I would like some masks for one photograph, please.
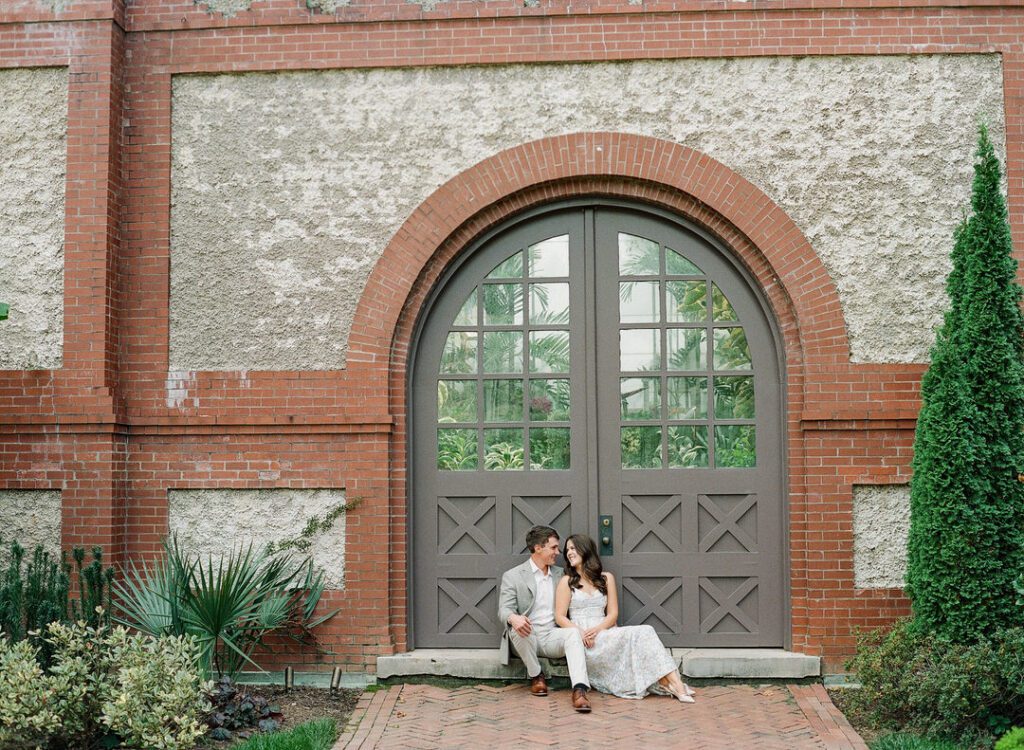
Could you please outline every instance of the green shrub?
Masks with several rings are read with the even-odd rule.
[[[116,628],[106,641],[113,663],[117,665],[110,690],[102,704],[102,722],[129,746],[168,750],[192,747],[206,732],[204,717],[207,707],[197,671],[198,647],[193,639],[171,637],[153,638],[141,635],[130,635],[122,628]]]
[[[327,750],[333,746],[338,734],[336,723],[330,719],[319,719],[302,724],[289,731],[270,735],[258,735],[237,746],[232,750]]]
[[[237,548],[219,559],[186,553],[173,538],[165,543],[165,556],[151,565],[129,563],[123,581],[114,582],[115,596],[122,614],[117,620],[149,635],[195,635],[200,643],[200,665],[205,675],[235,676],[246,663],[257,666],[250,655],[271,633],[280,633],[304,642],[313,642],[312,629],[337,614],[336,610],[314,618],[314,612],[324,591],[323,574],[315,570],[311,557],[298,561],[288,552],[254,551],[252,545]]]
[[[1024,750],[1024,728],[1015,727],[1000,738],[995,745],[994,750]]]
[[[910,734],[899,733],[887,735],[869,743],[870,750],[960,750],[960,745],[946,741],[929,739]]]
[[[72,567],[63,553],[58,563],[40,544],[35,548],[30,558],[26,561],[24,548],[14,541],[10,547],[10,553],[7,567],[0,576],[0,629],[9,640],[19,641],[27,638],[37,650],[41,663],[45,666],[50,663],[51,649],[43,637],[47,625],[52,622],[73,622],[81,620],[94,627],[109,623],[109,585],[113,577],[113,568],[102,568],[102,549],[94,546],[90,563],[85,565],[86,551],[78,546],[72,552],[80,597],[75,599],[70,596]]]
[[[1024,614],[1015,604],[1013,581],[1024,566],[1024,485],[1016,479],[1024,457],[1024,318],[1005,200],[1002,195],[1000,167],[986,129],[982,126],[976,158],[970,217],[957,229],[947,287],[950,303],[931,354],[931,364],[921,383],[922,405],[916,428],[911,486],[911,512],[906,589],[920,627],[958,641],[968,642],[1003,628],[1024,625]]]
[[[857,673],[862,689],[849,692],[850,710],[874,727],[894,731],[908,731],[929,739],[955,741],[965,746],[990,747],[994,737],[1024,719],[1024,629],[1005,630],[971,644],[959,644],[921,630],[908,622],[901,622],[888,634],[873,633],[859,639],[857,654],[847,666]]]
[[[35,748],[57,732],[61,725],[61,718],[54,709],[51,687],[36,659],[36,648],[26,641],[13,642],[0,637],[0,747],[11,750],[20,750],[24,748]]]
[[[261,732],[273,732],[279,729],[283,716],[278,706],[272,704],[263,696],[250,693],[238,687],[231,677],[224,675],[217,680],[208,696],[211,704],[211,710],[207,719],[207,723],[210,729],[209,735],[212,739],[221,740],[233,739],[237,731],[244,738],[247,730],[257,730]]]
[[[205,691],[195,667],[198,649],[194,639],[169,637],[156,639],[142,635],[130,635],[125,629],[93,628],[81,623],[70,626],[52,622],[44,638],[53,647],[53,663],[47,670],[39,665],[35,649],[28,640],[15,643],[0,638],[0,746],[6,750],[108,747],[152,748],[159,750],[187,750],[204,734]]]

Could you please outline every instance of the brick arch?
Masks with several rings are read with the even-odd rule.
[[[378,374],[388,382],[388,407],[393,420],[389,449],[390,467],[389,595],[392,645],[398,652],[408,649],[407,610],[407,388],[413,337],[429,296],[451,262],[484,234],[526,210],[567,199],[614,198],[659,207],[687,219],[714,235],[748,270],[771,309],[784,348],[787,466],[791,499],[789,513],[791,524],[803,511],[804,450],[800,427],[806,367],[849,364],[849,345],[837,291],[821,261],[791,219],[761,191],[727,167],[694,150],[667,141],[618,133],[585,133],[535,141],[501,152],[451,179],[418,207],[392,239],[369,279],[354,320],[348,353],[349,370]],[[792,565],[799,555],[791,543]]]
[[[819,364],[849,363],[850,350],[837,290],[823,264],[799,228],[778,205],[741,175],[702,153],[673,142],[639,135],[615,133],[583,133],[542,139],[505,150],[464,171],[438,189],[414,211],[391,240],[369,278],[352,323],[347,361],[358,367],[388,362],[401,368],[410,342],[403,320],[418,312],[430,288],[453,256],[482,233],[526,208],[563,198],[597,195],[618,196],[655,204],[684,215],[718,236],[755,276],[774,311],[791,357],[796,346],[803,362]]]

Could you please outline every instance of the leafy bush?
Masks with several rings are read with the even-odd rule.
[[[338,734],[336,723],[330,719],[319,719],[302,724],[287,732],[271,735],[256,736],[232,750],[330,750]]]
[[[236,675],[246,663],[257,666],[251,655],[270,633],[279,632],[306,643],[314,642],[312,629],[333,617],[338,610],[314,618],[314,612],[324,591],[323,574],[315,569],[311,557],[298,561],[289,553],[254,552],[252,545],[237,548],[219,560],[186,553],[174,538],[165,544],[165,556],[151,565],[129,563],[123,581],[114,582],[115,594],[122,613],[118,620],[124,624],[150,635],[195,635],[201,647],[200,665],[206,675]]]
[[[205,732],[202,718],[207,706],[195,664],[198,649],[194,639],[167,637],[156,639],[141,635],[130,635],[125,629],[93,628],[81,623],[69,626],[54,622],[47,629],[45,639],[53,647],[53,664],[46,670],[38,664],[35,647],[27,641],[14,643],[0,638],[0,747],[11,750],[44,748],[139,747],[167,750],[190,749]]]
[[[36,659],[36,648],[27,641],[12,642],[0,637],[0,747],[15,750],[26,748],[35,748],[57,732],[61,725],[61,718],[55,709],[52,689]]]
[[[224,675],[214,685],[209,697],[212,707],[207,720],[210,731],[210,738],[218,740],[231,740],[235,733],[244,738],[249,736],[248,730],[255,729],[261,732],[275,732],[280,726],[283,715],[278,707],[270,704],[267,699],[262,696],[250,694],[243,689],[239,689],[229,676]]]
[[[959,644],[919,629],[909,622],[901,622],[888,634],[873,633],[859,639],[857,654],[847,665],[857,673],[863,689],[851,692],[849,698],[850,710],[875,728],[912,732],[929,739],[955,741],[967,746],[990,747],[994,737],[1024,719],[1024,629],[1008,629],[972,644]]]
[[[113,674],[112,685],[102,704],[102,721],[113,733],[122,738],[127,746],[169,750],[192,747],[207,731],[203,717],[207,708],[196,667],[198,649],[193,639],[170,637],[154,638],[141,635],[129,636],[124,628],[116,628],[109,636],[106,644],[110,651],[110,659],[117,667]]]
[[[94,627],[110,623],[107,614],[110,610],[109,585],[113,577],[113,568],[102,568],[102,549],[94,546],[90,563],[85,565],[85,549],[78,547],[72,551],[80,599],[70,597],[71,565],[63,553],[59,563],[39,544],[25,565],[25,549],[15,541],[10,547],[10,556],[7,568],[0,577],[0,629],[9,640],[19,641],[27,638],[37,650],[43,666],[49,665],[52,650],[43,637],[47,625],[52,622],[70,623],[81,620]]]
[[[933,740],[909,734],[899,733],[884,736],[868,744],[871,750],[961,750],[959,745],[943,740]]]
[[[994,750],[1024,750],[1024,728],[1015,727],[1008,732],[996,742]]]

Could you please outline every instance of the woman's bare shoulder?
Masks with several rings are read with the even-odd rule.
[[[607,583],[614,583],[615,579],[613,574],[607,571],[603,571],[602,574],[604,578]]]

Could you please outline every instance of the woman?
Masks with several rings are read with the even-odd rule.
[[[625,698],[639,699],[648,693],[671,694],[683,703],[693,703],[693,691],[682,682],[677,666],[650,625],[616,627],[618,608],[615,580],[612,574],[604,571],[593,540],[589,536],[576,534],[567,538],[562,554],[567,563],[566,574],[558,583],[555,600],[555,620],[560,627],[580,629],[586,650],[587,669],[592,686],[599,691]]]

